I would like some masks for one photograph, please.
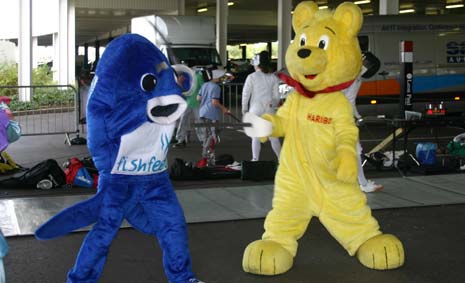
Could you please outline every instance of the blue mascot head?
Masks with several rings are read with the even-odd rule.
[[[110,169],[118,151],[121,136],[128,134],[147,122],[163,125],[173,125],[186,109],[187,105],[182,95],[182,90],[177,83],[174,71],[161,51],[147,39],[137,34],[126,34],[115,39],[108,45],[100,60],[91,86],[87,109],[88,135],[88,147],[101,174],[105,173]]]

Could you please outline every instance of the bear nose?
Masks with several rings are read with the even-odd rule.
[[[310,56],[311,52],[311,50],[309,49],[300,49],[297,53],[300,58],[305,58],[309,56]]]

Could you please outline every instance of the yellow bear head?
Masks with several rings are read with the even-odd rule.
[[[351,2],[345,2],[338,6],[334,12],[326,10],[319,10],[317,4],[310,1],[300,2],[294,11],[292,23],[295,33],[295,38],[287,50],[286,55],[286,64],[291,77],[298,82],[307,90],[316,92],[342,84],[347,83],[355,79],[360,71],[362,63],[361,54],[357,36],[363,21],[363,16],[359,7]]]

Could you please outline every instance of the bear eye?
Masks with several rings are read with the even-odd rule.
[[[146,74],[144,74],[141,79],[140,84],[141,89],[146,92],[149,92],[154,90],[157,83],[157,80],[154,74],[148,73]]]
[[[329,42],[329,37],[326,35],[322,35],[319,40],[318,43],[318,48],[325,50],[328,48]]]
[[[300,37],[300,46],[305,46],[306,44],[306,39],[307,41],[306,34],[302,34]]]

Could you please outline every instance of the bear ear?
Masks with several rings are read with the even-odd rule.
[[[300,2],[294,10],[292,21],[292,23],[294,30],[295,31],[299,30],[304,24],[312,20],[312,19],[314,15],[318,10],[318,6],[315,2],[309,1],[303,1],[305,2]]]
[[[336,8],[333,18],[338,21],[342,23],[346,28],[347,32],[350,36],[354,36],[358,33],[361,28],[363,21],[363,16],[362,12],[359,7],[351,2],[344,2]]]

